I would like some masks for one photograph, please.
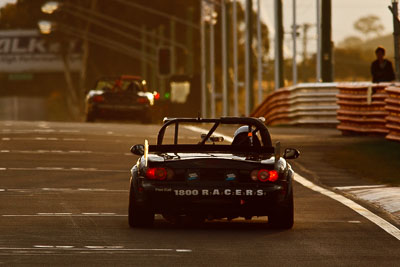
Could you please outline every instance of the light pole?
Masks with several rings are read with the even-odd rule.
[[[211,104],[211,118],[215,118],[216,105],[215,102],[215,56],[214,33],[214,12],[214,5],[212,2],[210,5],[210,12],[211,16],[209,26],[210,28],[209,32],[210,36],[209,40],[210,42],[210,84]]]
[[[320,1],[322,0],[316,0],[316,15],[317,21],[316,25],[317,31],[317,46],[316,73],[316,78],[317,82],[321,82],[321,62],[322,58],[321,53],[321,3]]]
[[[228,53],[227,42],[226,21],[226,5],[225,0],[221,0],[221,16],[222,38],[222,89],[223,93],[222,94],[223,108],[222,112],[223,116],[227,116],[228,114],[228,83],[227,62],[227,51]]]
[[[274,0],[275,16],[275,78],[275,90],[277,90],[282,87],[284,86],[283,70],[283,11],[282,0]]]
[[[249,116],[250,113],[253,107],[254,100],[253,97],[254,94],[253,89],[253,84],[252,61],[252,41],[253,37],[252,32],[253,27],[252,26],[252,0],[246,0],[245,21],[246,28],[245,35],[246,35],[245,42],[245,116]]]
[[[262,70],[263,72],[262,63],[262,48],[261,50],[262,45],[262,41],[261,22],[261,18],[260,20],[261,14],[261,9],[260,4],[261,0],[257,0],[257,50],[257,60],[258,80],[258,104],[261,104],[262,100]]]
[[[398,0],[392,0],[392,4],[391,8],[389,5],[389,8],[391,11],[393,15],[393,25],[394,33],[393,31],[394,41],[395,61],[396,77],[396,81],[399,81],[400,77],[400,54],[399,50],[400,40],[399,42],[400,34],[400,22],[398,16]]]
[[[201,14],[200,19],[200,23],[201,29],[200,27],[201,39],[201,114],[203,118],[207,117],[207,111],[206,106],[207,106],[206,79],[206,48],[205,27],[205,8],[203,0],[201,0],[200,5],[200,10]]]
[[[293,15],[292,33],[293,45],[293,59],[292,63],[293,73],[293,84],[296,85],[297,83],[297,45],[297,31],[296,12],[296,0],[293,0],[293,11],[292,9]]]
[[[232,6],[233,18],[232,28],[233,34],[233,65],[234,79],[233,83],[234,105],[234,116],[239,116],[238,99],[238,64],[237,45],[238,41],[237,32],[237,0],[233,0],[233,8]]]

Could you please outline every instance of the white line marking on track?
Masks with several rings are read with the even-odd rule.
[[[44,250],[57,250],[80,251],[128,251],[126,252],[133,251],[139,251],[160,252],[165,252],[188,253],[193,251],[190,249],[183,249],[161,248],[127,248],[123,246],[109,246],[89,245],[82,247],[77,247],[70,245],[35,245],[32,247],[0,247],[0,251],[20,250],[21,251]]]
[[[295,181],[308,188],[314,191],[318,192],[335,200],[339,202],[353,210],[369,220],[394,237],[400,241],[400,229],[399,229],[382,218],[368,210],[362,206],[347,198],[339,194],[316,185],[300,175],[295,172]],[[184,126],[186,129],[201,133],[206,133],[209,131],[199,127],[191,126]],[[226,136],[216,132],[214,133],[218,135],[223,136],[226,141],[232,142],[234,140],[230,137]]]
[[[0,216],[5,217],[127,217],[128,215],[112,213],[105,213],[107,212],[102,213],[98,213],[92,212],[94,213],[83,213],[79,214],[65,213],[46,213],[26,214],[3,214]]]
[[[93,168],[82,168],[78,167],[74,168],[54,167],[42,167],[26,168],[20,167],[22,168],[16,168],[12,167],[14,168],[0,168],[0,171],[71,171],[78,172],[76,171],[89,172],[106,172],[125,173],[130,171],[128,170],[105,170]]]
[[[86,150],[45,150],[39,149],[41,150],[0,150],[0,153],[4,153],[23,154],[76,154],[74,155],[82,154],[86,154],[105,155],[117,155],[132,156],[132,153],[127,153],[107,152],[97,152]]]
[[[341,195],[321,187],[316,185],[305,178],[296,173],[295,174],[295,181],[312,190],[318,192],[335,200],[339,202],[353,210],[369,220],[400,241],[400,230],[382,218],[368,210],[362,206],[347,198]]]
[[[7,137],[3,137],[2,140],[5,141],[15,140],[16,141],[55,141],[87,141],[87,139],[83,138],[62,138],[62,139],[54,137],[12,137],[14,138]]]
[[[7,133],[19,134],[34,133],[80,133],[80,130],[63,130],[45,129],[8,129],[4,129],[0,132]]]
[[[66,129],[68,130],[59,130],[60,133],[78,133],[82,131],[78,130],[70,130]]]

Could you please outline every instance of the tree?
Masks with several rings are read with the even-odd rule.
[[[362,45],[363,41],[362,39],[356,36],[349,36],[344,39],[344,40],[340,42],[338,46],[340,47],[347,48],[353,48],[358,47]]]
[[[384,27],[380,21],[380,18],[374,15],[367,15],[369,16],[362,17],[357,20],[354,24],[354,28],[358,31],[365,35],[366,39],[369,39],[370,34],[376,33],[375,34],[376,36],[380,36],[380,34],[384,29]]]

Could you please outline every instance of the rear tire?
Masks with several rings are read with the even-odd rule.
[[[268,216],[268,221],[270,225],[274,228],[279,229],[290,229],[293,227],[294,221],[294,211],[293,196],[293,192],[292,190],[289,194],[288,198],[285,202],[285,204]]]
[[[154,213],[150,208],[145,205],[138,205],[138,204],[135,197],[133,185],[130,189],[129,200],[128,217],[129,225],[131,228],[140,227],[149,227],[153,226],[154,220]]]

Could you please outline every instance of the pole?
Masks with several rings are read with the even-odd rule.
[[[171,54],[171,74],[175,74],[176,72],[176,52],[175,47],[176,46],[172,45],[175,41],[175,22],[174,20],[170,20],[170,38],[171,42],[170,46]]]
[[[160,92],[161,98],[162,99],[166,98],[165,97],[166,87],[166,78],[159,75],[158,77],[159,83],[159,87],[158,87]],[[165,30],[164,25],[160,25],[159,28],[159,36],[164,37],[164,34]],[[159,45],[161,48],[164,44],[164,43],[162,39],[159,39]]]
[[[262,63],[262,42],[261,21],[260,16],[261,11],[260,2],[262,0],[257,0],[257,60],[258,80],[258,105],[260,105],[263,99],[262,92],[263,94],[262,85],[262,70],[263,72]]]
[[[297,31],[296,12],[296,0],[293,0],[293,21],[292,30],[293,48],[293,61],[292,65],[293,71],[293,83],[294,85],[297,84],[297,80],[298,76],[297,71],[297,46],[296,48],[297,42]]]
[[[233,83],[234,99],[234,116],[239,116],[238,101],[238,64],[237,45],[238,41],[237,32],[237,0],[233,0],[233,8],[232,6],[233,18],[232,28],[233,34],[233,65],[234,79]]]
[[[253,91],[253,84],[252,61],[252,6],[252,0],[246,0],[245,20],[246,28],[245,35],[246,33],[245,44],[245,116],[249,116],[250,113],[253,107],[253,101],[254,103],[253,96],[254,92]]]
[[[215,118],[216,107],[215,98],[215,57],[214,30],[214,20],[213,16],[214,12],[214,4],[212,3],[211,2],[210,7],[211,19],[209,24],[210,30],[210,39],[209,37],[210,45],[210,78],[211,84],[210,82],[211,103],[211,118]]]
[[[303,65],[302,72],[302,80],[303,82],[307,82],[306,65],[308,58],[307,54],[308,36],[308,31],[310,28],[310,24],[306,23],[304,23],[303,26],[303,40],[302,38],[303,47],[302,58],[303,56],[302,67]]]
[[[393,17],[393,26],[394,32],[393,30],[394,42],[395,62],[396,81],[399,81],[400,77],[400,53],[399,48],[400,42],[399,37],[400,39],[400,22],[398,16],[398,1],[396,1],[392,0],[392,6],[390,10],[392,11]]]
[[[144,25],[142,25],[142,31],[141,38],[142,36],[141,48],[142,52],[141,59],[141,74],[143,79],[147,80],[147,63],[145,59],[145,55],[147,54],[146,47],[147,40],[146,39],[146,33],[145,35],[146,30],[146,26]]]
[[[317,48],[316,67],[316,78],[317,82],[321,82],[321,13],[320,0],[316,0],[317,8],[316,13],[317,21],[316,25],[317,29]]]
[[[276,90],[284,86],[283,73],[283,17],[282,4],[282,0],[275,0],[274,4],[275,12],[275,90]]]
[[[323,82],[332,82],[333,80],[332,52],[331,23],[331,0],[323,0],[321,7],[321,31],[322,29],[321,36],[321,52],[322,56],[321,65],[321,77]]]
[[[87,70],[89,55],[89,41],[87,37],[88,32],[89,32],[91,27],[91,23],[88,21],[86,24],[82,48],[83,51],[82,56],[82,67],[80,75],[80,88],[78,98],[79,96],[80,108],[83,110],[85,94],[86,80],[87,74]],[[97,2],[97,0],[91,0],[90,7],[92,11],[96,8]]]
[[[151,68],[151,88],[155,89],[158,88],[157,81],[157,68],[155,67],[153,68]],[[154,48],[157,44],[157,37],[156,39],[157,34],[156,29],[154,29],[150,32],[152,33],[150,40],[151,43],[154,44]],[[153,48],[151,49],[152,53],[149,53],[154,55],[154,57],[157,57],[157,53],[158,53],[157,49]]]
[[[203,118],[207,117],[206,110],[207,101],[206,88],[206,48],[205,31],[204,10],[204,5],[203,0],[201,0],[200,3],[201,16],[200,21],[201,31],[200,29],[201,37],[201,113]]]
[[[221,0],[221,16],[222,38],[222,89],[223,93],[222,94],[223,108],[222,112],[223,116],[227,116],[228,114],[228,81],[227,60],[227,52],[228,48],[227,47],[226,14],[226,5],[225,0]]]
[[[194,32],[192,27],[186,27],[186,45],[188,52],[184,55],[186,55],[186,68],[185,73],[191,75],[193,75],[194,58],[193,43],[193,34]],[[187,10],[187,19],[191,24],[193,21],[194,7],[188,7]]]

